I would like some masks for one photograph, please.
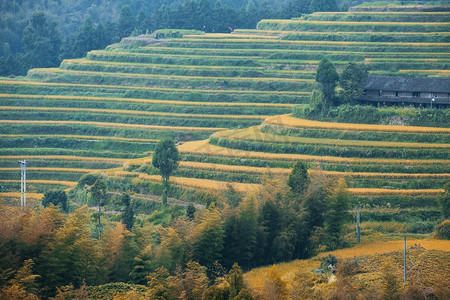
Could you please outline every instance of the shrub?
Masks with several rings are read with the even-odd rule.
[[[446,220],[444,221],[436,227],[435,236],[435,238],[439,239],[443,239],[450,240],[450,220]]]

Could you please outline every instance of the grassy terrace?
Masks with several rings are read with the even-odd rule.
[[[308,103],[312,90],[317,87],[314,80],[317,64],[326,54],[340,70],[349,62],[364,62],[370,66],[372,74],[394,74],[448,76],[450,38],[448,13],[408,12],[371,12],[317,13],[295,20],[262,20],[256,30],[237,30],[231,34],[191,34],[178,38],[157,41],[149,40],[148,46],[113,45],[104,50],[91,51],[86,58],[64,60],[59,68],[31,70],[26,78],[0,79],[0,192],[14,194],[18,183],[17,159],[30,160],[29,169],[36,193],[40,194],[50,187],[66,188],[87,172],[99,172],[112,169],[108,174],[128,186],[143,186],[147,182],[158,183],[157,170],[151,167],[149,161],[155,144],[162,138],[170,137],[181,143],[182,161],[173,180],[182,188],[207,187],[222,191],[229,181],[239,192],[257,188],[262,174],[268,173],[286,176],[297,159],[306,161],[312,175],[319,167],[328,176],[345,176],[353,194],[374,203],[389,193],[400,206],[402,197],[426,199],[430,207],[449,176],[450,129],[406,126],[381,126],[354,124],[330,124],[297,119],[288,116],[294,106]]]

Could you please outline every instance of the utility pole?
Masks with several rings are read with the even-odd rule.
[[[357,244],[361,243],[360,242],[360,215],[359,204],[357,204],[356,221],[356,228]]]
[[[21,171],[21,206],[24,211],[27,207],[26,196],[26,166],[28,162],[29,161],[24,160],[22,161],[18,161],[19,165],[20,163]]]
[[[404,237],[404,243],[403,260],[404,268],[403,277],[405,283],[406,281],[406,234]]]

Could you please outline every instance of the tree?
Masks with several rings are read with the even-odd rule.
[[[195,260],[199,262],[202,265],[211,268],[216,260],[221,259],[221,256],[224,245],[224,231],[220,212],[214,206],[204,212],[202,216],[201,222],[195,229],[194,256]]]
[[[129,5],[124,5],[121,10],[119,20],[119,34],[121,38],[126,37],[128,37],[133,31],[135,27],[135,19],[133,15],[132,14],[131,9]]]
[[[325,56],[320,62],[318,66],[316,75],[315,80],[320,83],[321,90],[323,94],[324,109],[328,109],[331,105],[335,104],[335,90],[339,77],[335,67],[330,60]]]
[[[337,248],[340,244],[340,238],[342,230],[342,227],[347,220],[349,216],[350,202],[350,195],[347,189],[347,186],[344,178],[340,178],[338,181],[337,186],[333,192],[332,196],[330,198],[330,202],[329,209],[326,216],[326,232],[328,236],[328,245],[331,250]]]
[[[167,196],[169,185],[169,178],[173,172],[177,169],[180,156],[178,151],[173,140],[169,139],[165,139],[160,141],[157,145],[155,152],[152,159],[152,163],[154,167],[158,168],[160,172],[162,177],[162,181],[164,188],[162,199],[164,207],[167,203]]]
[[[339,79],[339,84],[342,89],[340,93],[340,97],[341,103],[351,103],[363,94],[363,85],[367,78],[368,74],[369,67],[364,64],[358,64],[350,62],[347,66],[343,71]]]
[[[68,208],[68,201],[66,192],[62,190],[63,191],[54,190],[50,190],[46,192],[45,192],[44,196],[42,200],[42,205],[45,207],[50,206],[48,205],[52,204],[56,206],[60,206],[60,207],[63,212],[67,212]]]
[[[24,29],[22,42],[26,51],[25,58],[31,68],[38,67],[51,67],[58,66],[60,62],[59,59],[59,55],[61,44],[60,35],[56,28],[56,23],[49,24],[44,13],[40,11],[36,11],[31,17],[28,26]]]
[[[289,185],[296,196],[302,196],[306,189],[309,182],[308,172],[307,171],[307,167],[305,163],[301,161],[297,161],[294,166],[292,171],[290,175],[289,174],[288,185]]]
[[[349,0],[345,0],[342,4],[341,7],[341,11],[343,12],[347,12],[349,10],[350,6],[349,2],[347,1]]]
[[[327,11],[339,11],[338,4],[337,6],[336,0],[312,0],[311,3],[310,11],[312,12]]]
[[[102,179],[97,179],[94,184],[91,188],[91,195],[93,199],[98,206],[98,217],[97,215],[98,221],[98,236],[100,236],[101,232],[101,207],[105,204],[107,187],[105,183]]]
[[[125,207],[124,211],[122,214],[122,221],[126,226],[127,230],[131,231],[132,228],[134,224],[134,211],[132,207],[131,206],[131,199],[129,194],[124,194],[121,199],[122,203]]]
[[[444,189],[445,191],[438,199],[439,205],[441,209],[442,215],[444,218],[445,219],[450,219],[450,182],[448,182],[444,185]]]

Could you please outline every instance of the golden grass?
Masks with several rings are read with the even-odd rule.
[[[240,43],[244,42],[249,43],[259,43],[263,44],[276,43],[280,45],[286,44],[309,45],[349,46],[383,46],[406,47],[449,47],[450,43],[424,43],[404,42],[406,43],[398,42],[360,42],[338,41],[329,41],[325,40],[321,41],[313,40],[285,40],[263,39],[226,39],[220,40],[218,39],[214,41],[225,42],[230,44],[235,43]],[[191,39],[191,41],[199,41],[212,43],[210,39],[203,39],[205,40],[200,39]],[[316,22],[315,20],[310,22]],[[437,22],[432,24],[438,24]],[[186,41],[190,41],[187,38]],[[285,21],[290,21],[288,20],[282,20]],[[298,33],[302,31],[297,31]]]
[[[399,240],[395,241],[375,242],[362,243],[352,248],[349,248],[337,250],[320,254],[318,257],[325,257],[331,254],[339,258],[346,258],[363,255],[367,255],[377,253],[383,253],[403,249],[403,240]],[[419,245],[423,247],[428,250],[433,250],[450,251],[450,240],[422,239],[420,240],[407,240],[407,246],[410,247],[415,245]]]
[[[123,163],[127,161],[126,159],[114,158],[92,157],[71,156],[61,155],[8,155],[10,156],[6,155],[4,156],[0,156],[0,159],[7,160],[33,159],[52,160],[76,160],[85,161],[106,162],[112,162]]]
[[[58,172],[64,172],[85,173],[94,173],[102,171],[101,169],[93,169],[73,168],[65,168],[45,167],[28,167],[27,170],[33,171],[37,171]],[[3,171],[17,171],[21,169],[19,168],[0,168],[0,172]]]
[[[117,123],[105,122],[98,122],[66,121],[50,121],[28,120],[0,120],[0,124],[42,124],[65,125],[91,125],[101,127],[109,127],[132,128],[144,129],[167,130],[177,130],[184,131],[182,130],[191,131],[214,131],[225,130],[228,128],[220,128],[198,127],[191,127],[169,126],[152,125],[132,124]]]
[[[73,187],[77,185],[77,182],[63,181],[42,180],[28,180],[27,178],[27,184],[40,184],[59,185],[64,185],[66,186]],[[19,183],[22,181],[20,180],[0,180],[0,182],[7,183]]]
[[[201,35],[202,37],[213,38],[265,38],[271,38],[275,39],[279,38],[275,36],[259,35],[261,36],[250,34],[243,34],[232,32],[234,33],[207,33],[203,35]],[[183,35],[183,37],[190,38],[201,37],[198,35]]]
[[[415,26],[419,25],[428,27],[429,26],[448,26],[450,23],[448,22],[372,22],[342,21],[318,21],[306,20],[284,19],[264,19],[259,22],[262,23],[272,23],[289,24],[287,23],[294,24],[303,24],[326,25],[352,25],[375,26],[379,25],[396,26]]]
[[[243,183],[229,182],[220,181],[205,179],[192,178],[180,177],[175,177],[173,176],[169,178],[171,183],[181,185],[187,187],[193,188],[197,188],[221,191],[228,189],[226,185],[231,185],[236,191],[244,193],[253,190],[257,189],[261,186],[258,184]],[[137,173],[122,171],[118,171],[112,174],[119,176],[137,176],[140,180],[157,182],[161,181],[161,175],[150,175],[142,173]]]
[[[129,56],[146,57],[154,57],[177,58],[188,58],[186,59],[199,58],[212,59],[223,60],[228,59],[239,60],[256,59],[261,58],[258,56],[245,56],[247,57],[239,56],[219,56],[209,55],[207,56],[199,54],[200,55],[188,54],[172,54],[162,53],[164,54],[156,53],[151,53],[129,52],[112,52],[104,50],[93,50],[88,52],[95,55],[118,56],[124,56],[131,57]],[[211,39],[207,39],[205,40],[211,41]],[[191,38],[189,39],[196,39],[196,38]],[[189,38],[184,39],[188,40]]]
[[[148,143],[153,142],[157,142],[160,140],[154,139],[146,139],[132,138],[128,138],[109,136],[97,136],[75,135],[57,135],[59,134],[54,135],[46,134],[20,134],[16,135],[12,134],[0,134],[0,138],[21,138],[25,137],[52,138],[59,138],[78,139],[101,140],[109,140],[120,141],[137,142]]]
[[[164,91],[162,92],[177,92],[200,93],[214,93],[212,94],[220,93],[229,94],[227,93],[244,94],[276,94],[305,95],[310,95],[312,92],[292,91],[267,91],[245,90],[233,90],[229,89],[225,90],[203,89],[164,88],[156,87],[143,87],[131,86],[109,85],[83,84],[42,82],[34,81],[4,80],[0,80],[0,84],[11,85],[27,85],[31,86],[60,87],[87,88],[117,89],[128,90]]]
[[[320,172],[329,176],[342,177],[365,178],[375,178],[398,179],[445,179],[450,178],[450,173],[424,173],[420,174],[410,173],[392,173],[370,172],[349,172],[329,171],[310,169],[307,172],[311,174]],[[264,174],[268,173],[277,174],[282,174],[286,175],[291,173],[292,169],[288,168],[271,168],[231,165],[185,161],[180,161],[178,166],[188,168],[221,171],[242,172],[249,173]]]
[[[279,276],[281,280],[287,283],[288,290],[292,290],[292,284],[299,270],[312,271],[320,266],[320,262],[312,260],[296,260],[289,262],[276,264],[271,266],[265,267],[256,268],[244,274],[244,280],[247,286],[253,291],[259,292],[263,291],[267,283],[266,280],[270,272],[275,272]]]
[[[233,115],[201,114],[177,113],[155,112],[143,111],[112,109],[103,109],[83,108],[51,107],[36,107],[0,106],[0,110],[13,110],[18,111],[22,110],[31,111],[48,111],[77,112],[103,113],[122,114],[149,116],[173,117],[192,118],[210,118],[235,119],[265,119],[270,116],[258,115]]]
[[[377,11],[350,11],[346,12],[315,12],[311,15],[370,15],[403,15],[412,15],[416,16],[425,15],[449,15],[449,13],[447,12],[428,12],[414,11],[413,13],[409,11],[391,11],[387,12]],[[403,4],[402,7],[404,7]]]
[[[189,106],[225,106],[223,107],[231,106],[254,107],[286,107],[290,108],[295,106],[295,104],[264,103],[247,103],[225,102],[205,102],[165,100],[140,99],[136,98],[119,98],[80,96],[49,95],[31,95],[9,94],[0,94],[0,99],[5,98],[32,99],[40,99],[63,100],[70,100],[93,101],[105,101],[128,102],[144,103],[153,104],[157,104]]]
[[[222,147],[210,144],[208,140],[201,141],[196,141],[184,143],[177,148],[182,153],[202,154],[209,155],[232,157],[245,157],[280,160],[293,160],[314,161],[330,162],[345,163],[361,163],[394,164],[414,165],[415,164],[449,164],[450,160],[430,160],[408,159],[386,159],[364,158],[349,158],[326,156],[319,156],[296,154],[287,154],[271,153],[241,150]]]
[[[271,117],[267,118],[264,122],[270,124],[281,126],[294,127],[313,128],[334,129],[345,130],[368,131],[402,132],[432,133],[450,133],[450,128],[427,127],[413,126],[384,125],[364,124],[341,123],[333,122],[328,122],[314,121],[292,117],[291,115],[278,115],[280,116]]]
[[[444,189],[396,189],[370,188],[348,188],[348,190],[351,194],[363,196],[368,195],[438,195],[444,193]]]
[[[306,31],[284,30],[272,30],[250,29],[236,29],[235,32],[241,32],[254,33],[258,34],[261,33],[282,35],[283,34],[297,34],[301,33],[303,35],[343,35],[341,34],[350,35],[362,35],[360,34],[369,35],[404,35],[406,36],[411,35],[415,36],[420,35],[450,35],[450,32],[425,32],[427,33],[419,32],[384,32],[380,31],[372,32],[363,32],[363,33],[356,31],[351,32],[349,31],[318,32],[312,31]]]
[[[252,173],[263,174],[267,173],[278,174],[290,174],[291,169],[279,168],[274,168],[254,167],[244,166],[228,165],[222,164],[206,163],[196,162],[184,161],[180,161],[179,164],[180,167],[199,169],[219,171],[241,172]]]
[[[435,74],[439,74],[445,76],[450,76],[450,70],[409,70],[405,69],[403,70],[399,70],[400,73],[424,73]]]
[[[293,136],[264,133],[259,131],[259,126],[255,126],[247,128],[223,131],[213,134],[213,136],[222,137],[238,140],[251,140],[269,142],[297,143],[306,144],[316,144],[337,146],[335,145],[344,146],[368,147],[391,148],[437,148],[450,149],[450,144],[415,143],[403,142],[370,141],[358,140],[323,139],[319,138],[293,137]]]
[[[21,193],[9,192],[1,192],[0,194],[0,198],[15,198],[20,199],[21,197]],[[27,193],[27,199],[36,200],[40,200],[43,198],[44,194],[38,193]]]

